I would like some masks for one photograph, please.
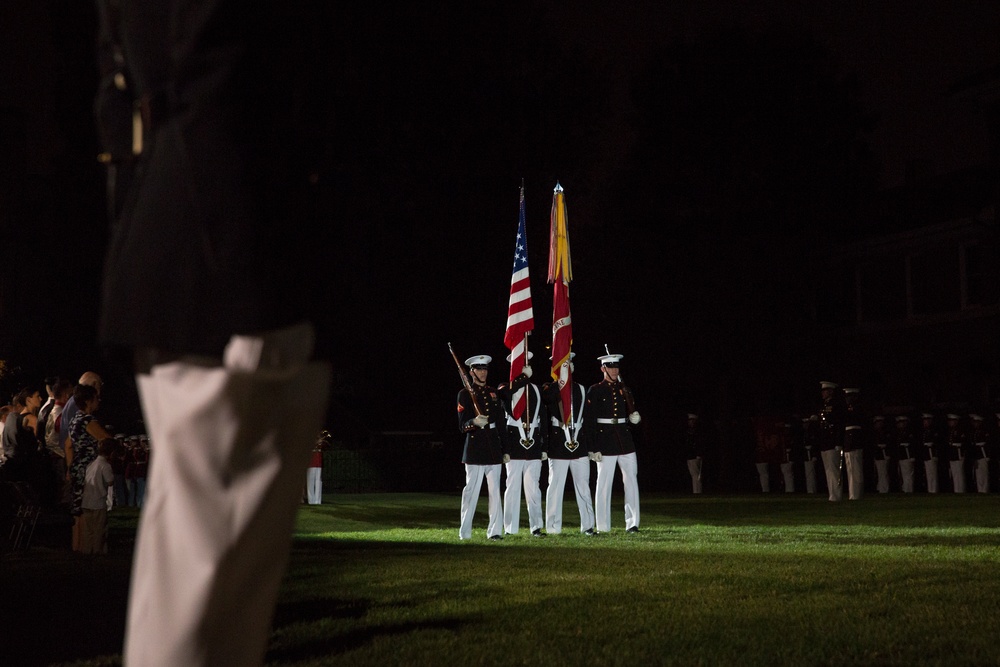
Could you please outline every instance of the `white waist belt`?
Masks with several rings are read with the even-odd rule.
[[[627,422],[627,418],[597,418],[595,422],[602,424],[619,424]]]
[[[522,425],[521,421],[513,418],[509,416],[507,420],[507,425],[514,427],[517,427]],[[537,427],[539,422],[536,420],[529,424],[530,427]]]
[[[850,425],[852,426],[847,426],[846,425],[845,430],[860,430],[862,426],[854,425]]]

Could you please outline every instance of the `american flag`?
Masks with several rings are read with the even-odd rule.
[[[511,350],[510,361],[510,382],[520,375],[527,361],[527,335],[532,331],[534,326],[527,252],[527,241],[525,231],[525,212],[524,189],[522,184],[520,194],[518,231],[515,246],[508,312],[504,342],[506,347]],[[526,408],[527,397],[526,387],[512,394],[512,416],[520,420]]]
[[[572,279],[572,272],[567,215],[562,186],[557,182],[553,195],[550,217],[550,245],[548,275],[547,281],[554,284],[553,307],[551,377],[559,383],[563,414],[563,422],[569,422],[571,418],[572,404],[572,381],[570,363],[572,340],[572,324],[569,300],[569,284]]]

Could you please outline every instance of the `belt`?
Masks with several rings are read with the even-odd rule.
[[[850,425],[852,426],[847,426],[846,425],[845,430],[860,430],[862,426],[854,425]]]
[[[622,424],[628,422],[627,418],[597,418],[596,422],[600,424]]]

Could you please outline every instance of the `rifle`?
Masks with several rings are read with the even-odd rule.
[[[474,392],[470,382],[455,353],[450,342],[449,341],[448,347],[456,364],[464,387],[469,394],[478,417],[483,414],[482,410],[477,401],[475,392]]]

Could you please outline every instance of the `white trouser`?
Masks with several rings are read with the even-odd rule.
[[[903,459],[899,461],[899,467],[901,479],[901,491],[905,493],[913,493],[914,489],[915,467],[915,459],[910,458],[908,459]]]
[[[952,479],[953,487],[955,493],[966,493],[966,478],[964,470],[964,460],[949,461],[950,467],[950,475]]]
[[[977,460],[974,465],[974,473],[978,493],[989,493],[990,489],[989,470],[989,459],[982,458]]]
[[[226,348],[223,367],[194,358],[152,366],[148,374],[137,374],[138,389],[155,462],[151,467],[148,492],[141,515],[133,561],[123,662],[128,667],[163,666],[243,666],[263,663],[277,592],[287,564],[296,513],[301,500],[303,474],[327,407],[329,366],[307,361],[312,349],[312,328],[296,327],[255,337],[234,337]]]
[[[580,516],[580,532],[595,528],[595,515],[590,492],[590,462],[587,456],[574,459],[548,459],[548,482],[545,501],[546,531],[551,534],[561,533],[564,493],[567,471],[572,475],[574,492]]]
[[[863,456],[863,450],[853,450],[844,453],[845,465],[847,473],[848,487],[848,496],[849,500],[857,500],[862,498],[864,487]]]
[[[487,537],[500,536],[502,531],[502,504],[500,488],[501,464],[484,465],[466,464],[466,483],[462,493],[459,539],[471,539],[473,518],[479,498],[484,475],[487,481],[488,491],[488,520]]]
[[[530,530],[534,531],[543,528],[543,518],[541,494],[539,485],[542,463],[540,459],[531,460],[511,459],[506,465],[507,478],[504,499],[503,523],[505,532],[509,534],[517,534],[519,530],[519,524],[521,504],[520,500],[522,487],[527,507]]]
[[[637,480],[637,460],[635,452],[629,454],[614,456],[603,455],[602,460],[596,463],[598,475],[595,494],[595,502],[596,528],[598,532],[606,532],[610,530],[611,518],[611,495],[616,467],[620,467],[623,481],[625,506],[625,528],[639,527],[640,517],[639,496]]]
[[[813,494],[817,493],[817,459],[813,457],[805,460],[804,463],[804,467],[806,486],[806,493]]]
[[[762,492],[766,493],[770,492],[769,464],[765,462],[759,462],[755,464],[758,474]]]
[[[927,485],[927,493],[938,493],[938,460],[936,457],[932,459],[924,461],[924,468]]]
[[[703,459],[701,456],[691,459],[687,459],[687,465],[692,484],[692,491],[694,494],[698,494],[702,493],[702,471]]]
[[[835,447],[821,452],[829,495],[828,500],[840,502],[843,498],[841,460],[841,450]]]
[[[880,493],[888,493],[890,489],[889,474],[889,459],[878,459],[874,461],[877,474],[877,491]]]
[[[306,486],[307,492],[307,503],[313,505],[321,504],[322,500],[322,467],[308,467],[307,472]]]
[[[783,476],[785,491],[787,493],[791,493],[795,491],[793,464],[792,462],[783,462],[780,467]]]

